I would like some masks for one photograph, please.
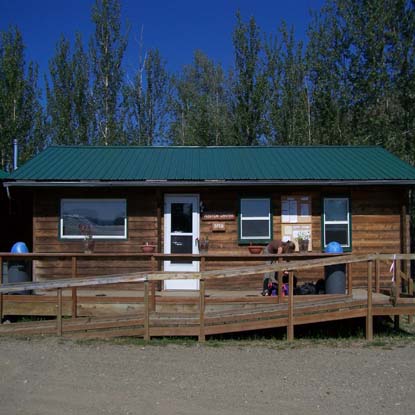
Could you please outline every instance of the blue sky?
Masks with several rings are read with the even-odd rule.
[[[135,39],[139,37],[140,28],[144,27],[144,48],[158,48],[165,59],[171,71],[178,71],[183,65],[191,62],[194,50],[201,49],[211,58],[228,68],[233,62],[232,32],[235,21],[235,12],[239,9],[244,19],[254,16],[261,29],[267,33],[274,32],[282,20],[294,25],[298,39],[304,39],[310,18],[309,13],[310,9],[319,9],[324,0],[250,0],[209,0],[205,1],[191,0],[166,1],[148,0],[122,0],[122,19],[130,21],[131,29],[129,47],[125,57],[124,66],[127,71],[133,71],[138,59],[138,46]],[[95,0],[0,0],[0,30],[6,30],[9,25],[17,25],[23,33],[28,58],[39,63],[41,80],[48,69],[48,61],[53,56],[56,43],[62,33],[72,40],[76,31],[81,32],[86,43],[93,31],[93,26],[90,20],[90,10]]]

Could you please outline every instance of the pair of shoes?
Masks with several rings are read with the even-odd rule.
[[[261,292],[261,295],[264,296],[268,296],[269,295],[267,290],[265,290]]]

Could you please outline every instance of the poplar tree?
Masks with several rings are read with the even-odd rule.
[[[6,31],[0,33],[0,167],[8,171],[12,170],[13,156],[12,143],[14,138],[18,140],[20,151],[19,163],[24,162],[43,146],[43,136],[44,120],[41,106],[39,102],[40,94],[38,86],[38,73],[37,66],[31,62],[26,64],[24,56],[25,49],[20,31],[15,26]]]
[[[320,13],[314,14],[313,20],[308,31],[308,42],[306,54],[306,62],[308,70],[308,78],[310,82],[311,120],[312,135],[314,144],[351,144],[354,138],[351,134],[352,115],[350,109],[352,105],[351,80],[349,73],[351,69],[351,63],[346,53],[351,43],[343,20],[338,18],[335,4],[329,0]]]
[[[140,145],[152,145],[165,143],[167,139],[168,113],[168,101],[170,94],[170,79],[165,67],[165,62],[162,58],[158,50],[150,50],[140,60],[138,68],[132,80],[125,85],[124,90],[124,101],[126,137],[126,143]]]
[[[50,81],[46,79],[46,89],[48,125],[49,139],[51,143],[58,144],[84,144],[88,143],[91,123],[91,97],[89,83],[88,60],[83,48],[81,36],[77,33],[74,52],[72,54],[69,41],[62,36],[59,42],[57,43],[55,56],[49,61]]]
[[[90,53],[93,87],[94,134],[93,143],[108,145],[117,143],[122,135],[121,102],[121,94],[123,83],[122,61],[127,44],[127,35],[122,34],[120,16],[120,0],[97,0],[92,10],[92,20],[95,26],[95,32],[90,43]]]
[[[268,126],[267,137],[268,142],[280,145],[285,144],[298,145],[312,143],[309,93],[306,84],[306,69],[304,61],[302,43],[295,40],[293,27],[289,31],[283,22],[279,30],[279,36],[272,37],[269,42],[265,45],[268,81],[267,86],[267,110],[268,114],[267,121]]]
[[[215,146],[232,144],[233,139],[229,105],[229,95],[227,91],[227,81],[223,70],[220,64],[216,64],[200,50],[195,52],[192,64],[185,66],[181,74],[174,78],[175,92],[171,107],[173,119],[170,132],[173,143],[180,145],[215,145]]]
[[[267,77],[262,53],[263,47],[260,35],[259,29],[253,17],[246,24],[242,19],[239,11],[236,16],[237,20],[233,33],[233,42],[235,57],[233,87],[233,106],[235,137],[235,142],[241,145],[254,145],[259,143],[265,130],[264,122],[266,109]]]

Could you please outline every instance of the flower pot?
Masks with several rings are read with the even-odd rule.
[[[263,247],[261,246],[248,246],[248,249],[251,254],[261,254],[263,250]]]
[[[95,241],[92,239],[85,239],[84,242],[84,253],[88,254],[93,253],[95,245]]]
[[[308,251],[309,241],[310,240],[300,240],[298,241],[299,247],[299,251],[302,252],[306,252]]]
[[[153,253],[155,250],[155,245],[142,245],[141,248],[143,253]]]
[[[197,240],[199,252],[200,254],[204,254],[208,252],[209,246],[209,242],[208,238],[203,238]]]

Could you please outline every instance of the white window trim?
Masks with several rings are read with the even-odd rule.
[[[79,199],[71,198],[61,199],[60,206],[60,218],[59,223],[60,227],[59,232],[60,239],[81,240],[85,238],[83,234],[75,235],[63,235],[63,224],[62,209],[64,201],[78,202],[99,201],[120,202],[124,202],[125,207],[124,230],[124,235],[92,235],[92,239],[97,240],[101,239],[110,240],[123,240],[127,239],[127,199],[123,198],[112,199],[108,198],[77,198]]]
[[[241,198],[240,201],[240,240],[269,240],[271,237],[271,222],[272,218],[271,211],[271,202],[270,198]],[[269,206],[269,211],[268,216],[264,216],[248,217],[244,218],[242,211],[242,201],[246,200],[260,200],[267,201]],[[253,221],[256,220],[268,220],[268,236],[243,236],[242,231],[244,221]]]
[[[324,210],[323,214],[324,226],[323,232],[324,246],[325,248],[327,246],[326,235],[326,225],[335,224],[347,224],[347,244],[341,244],[341,246],[345,248],[349,248],[351,247],[351,243],[350,222],[350,198],[346,197],[327,197],[329,198],[324,198]],[[333,200],[346,200],[347,202],[347,220],[337,221],[327,221],[326,218],[326,201],[330,201]]]

